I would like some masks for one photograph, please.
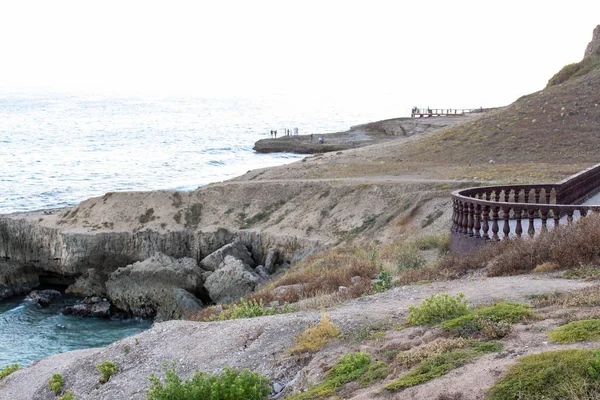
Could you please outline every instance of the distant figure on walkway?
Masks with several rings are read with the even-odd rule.
[[[311,132],[310,139],[311,144],[313,140],[313,135]]]
[[[294,130],[294,135],[298,135],[299,133],[299,131],[297,127],[295,127]]]
[[[274,133],[274,132],[272,129],[270,132],[270,136],[273,137]]]
[[[319,137],[318,140],[319,144],[324,144],[325,140],[323,137]]]
[[[277,138],[277,130],[274,130],[274,137]]]

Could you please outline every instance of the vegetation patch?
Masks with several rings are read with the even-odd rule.
[[[177,375],[174,366],[169,367],[164,364],[165,380],[164,385],[154,373],[149,377],[151,385],[147,395],[148,400],[178,400],[197,399],[224,400],[241,399],[266,400],[271,390],[268,378],[255,372],[248,370],[241,371],[229,368],[225,368],[220,374],[209,375],[204,372],[196,372],[192,378],[184,381]]]
[[[154,216],[154,209],[152,208],[150,208],[146,210],[144,214],[143,214],[138,217],[138,221],[142,224],[144,224],[154,220],[158,217]]]
[[[583,341],[596,341],[600,340],[600,320],[594,319],[589,320],[583,320],[571,322],[564,325],[549,332],[548,335],[552,341],[559,343],[565,344]]]
[[[257,224],[261,223],[266,222],[269,220],[271,213],[267,212],[260,212],[248,218],[245,218],[243,223],[240,228],[243,229],[247,229]]]
[[[600,279],[600,269],[598,266],[590,265],[582,265],[582,266],[571,269],[564,272],[563,277],[567,279],[579,279],[592,280],[596,280]]]
[[[406,320],[412,325],[421,325],[437,323],[464,315],[469,313],[470,308],[464,294],[460,293],[455,296],[451,296],[445,293],[440,294],[434,294],[424,300],[417,306],[409,306],[409,314]]]
[[[560,84],[574,78],[585,75],[600,66],[600,58],[592,56],[587,58],[586,58],[579,62],[566,65],[549,80],[546,87],[549,87]]]
[[[7,365],[0,370],[0,380],[1,380],[7,376],[20,369],[22,369],[21,368],[20,364],[16,363],[12,364]]]
[[[185,228],[195,228],[199,224],[201,216],[202,210],[202,205],[199,203],[195,203],[185,210]]]
[[[305,400],[318,399],[324,397],[333,395],[339,387],[349,382],[354,381],[360,378],[368,371],[371,364],[371,359],[369,355],[361,352],[349,353],[341,357],[336,365],[331,368],[326,374],[324,383],[310,388],[305,392],[292,395],[287,399],[292,400]]]
[[[466,339],[460,338],[438,338],[430,342],[413,348],[409,350],[399,353],[396,358],[403,367],[410,368],[438,354],[452,350],[464,348],[470,342]]]
[[[322,315],[320,322],[315,325],[311,325],[295,339],[295,346],[291,349],[291,353],[295,354],[307,352],[314,352],[319,350],[324,347],[327,343],[331,342],[339,338],[341,334],[337,326],[329,320],[329,319],[326,315]]]
[[[398,379],[386,385],[385,389],[395,391],[421,384],[444,375],[452,370],[472,361],[483,354],[497,352],[502,349],[502,344],[498,342],[483,342],[472,341],[468,342],[448,342],[436,349],[431,348],[432,354],[428,355],[413,369],[402,376]],[[461,346],[457,348],[452,346]]]
[[[396,266],[399,271],[415,269],[419,269],[425,265],[425,260],[421,255],[419,247],[415,243],[409,242],[404,243],[398,248],[396,256]]]
[[[440,255],[444,255],[448,253],[450,249],[450,235],[446,234],[440,234],[436,235],[432,235],[420,236],[412,241],[419,250],[430,250],[437,249]]]
[[[390,289],[394,286],[392,281],[393,277],[389,271],[384,270],[381,263],[379,266],[379,272],[377,276],[377,280],[372,284],[372,291],[375,293],[381,293],[386,291]]]
[[[546,352],[521,357],[517,361],[500,380],[493,385],[488,392],[488,399],[493,400],[526,399],[542,399],[553,400],[576,399],[596,399],[600,397],[600,386],[595,378],[590,374],[589,369],[594,357],[593,351],[571,349]]]
[[[469,337],[481,335],[489,339],[496,339],[504,337],[510,332],[511,324],[530,318],[533,314],[530,306],[520,303],[504,302],[500,302],[493,305],[479,308],[459,317],[444,322],[439,325],[445,331],[451,332],[462,337]]]
[[[96,368],[101,374],[100,383],[104,384],[109,380],[111,376],[115,375],[118,371],[118,365],[114,362],[105,360],[100,363],[96,364]]]
[[[62,390],[64,384],[64,380],[61,374],[55,373],[54,373],[48,381],[48,384],[49,388],[57,394],[60,394]]]
[[[72,391],[68,390],[67,390],[63,396],[59,397],[59,399],[57,400],[79,400],[79,399],[75,397]]]
[[[600,306],[600,286],[595,286],[568,292],[557,292],[547,293],[531,296],[532,301],[535,307],[558,306],[562,308],[579,307],[593,307]]]
[[[430,225],[436,220],[443,215],[443,210],[437,210],[427,215],[421,224],[421,228],[424,228]]]
[[[172,205],[174,208],[178,208],[181,207],[183,201],[182,200],[181,194],[178,192],[174,192],[172,196]]]
[[[244,318],[252,318],[262,316],[280,314],[293,311],[292,307],[285,303],[283,307],[279,307],[274,304],[270,306],[266,306],[263,301],[263,299],[253,300],[246,300],[242,298],[238,303],[224,304],[219,306],[221,312],[215,312],[216,307],[208,308],[204,309],[200,314],[202,317],[193,319],[208,321],[219,321]]]
[[[173,218],[176,223],[180,224],[181,222],[182,213],[180,209],[178,212],[174,214]]]

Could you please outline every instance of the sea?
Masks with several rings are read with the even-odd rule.
[[[313,96],[284,94],[253,96],[171,97],[123,97],[83,94],[13,93],[0,94],[0,214],[76,205],[83,200],[109,192],[169,189],[187,191],[207,184],[232,178],[253,169],[280,165],[300,160],[303,156],[289,153],[257,154],[251,149],[257,140],[270,137],[270,130],[277,130],[279,137],[288,129],[298,128],[300,134],[317,134],[347,130],[352,126],[372,121],[407,116],[410,110],[409,104],[400,104],[398,94]],[[60,308],[77,301],[74,297],[66,296],[46,309],[22,297],[0,302],[0,368],[11,363],[29,365],[32,361],[65,351],[101,346],[148,329],[153,321],[133,320],[112,321],[61,315]]]

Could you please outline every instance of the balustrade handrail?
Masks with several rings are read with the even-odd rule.
[[[562,218],[566,217],[567,223],[571,223],[576,217],[585,217],[589,211],[600,211],[600,205],[583,205],[582,202],[600,191],[600,163],[556,184],[536,184],[483,186],[457,190],[452,193],[453,210],[452,221],[451,251],[469,251],[476,247],[487,240],[499,240],[500,225],[498,221],[503,221],[502,232],[505,240],[512,236],[522,237],[523,232],[522,220],[528,221],[527,234],[532,237],[537,233],[536,224],[541,232],[549,229],[547,222],[549,218],[554,221],[553,227],[558,226]],[[472,238],[477,242],[465,244],[462,237]],[[510,226],[514,224],[514,231]]]

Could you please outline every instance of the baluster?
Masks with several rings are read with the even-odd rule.
[[[589,211],[585,208],[580,208],[579,210],[580,214],[580,218],[581,216],[582,218],[587,216],[588,212]]]
[[[573,210],[569,210],[566,212],[567,216],[567,222],[569,225],[572,224],[573,220],[573,215],[574,211]]]
[[[525,189],[524,192],[524,203],[529,203],[529,199],[530,191],[532,189]]]
[[[465,203],[461,202],[461,207],[460,205],[461,212],[460,231],[461,234],[466,234],[467,232],[467,206]]]
[[[514,209],[514,215],[516,219],[516,223],[515,232],[518,238],[519,237],[520,238],[522,234],[523,231],[521,222],[522,216],[522,210],[520,209]]]
[[[541,188],[535,188],[534,191],[534,199],[536,204],[538,204],[539,203]]]
[[[453,211],[452,216],[452,221],[451,232],[456,232],[456,224],[457,208],[456,199],[453,199],[452,202],[452,207]]]
[[[499,232],[498,219],[498,215],[499,207],[495,206],[492,209],[492,227],[491,229],[493,234],[491,238],[495,241],[499,241],[498,230]]]
[[[457,232],[461,234],[463,233],[462,228],[463,207],[463,205],[462,201],[459,201],[457,206],[458,210],[457,225]]]
[[[469,202],[468,207],[468,211],[467,228],[467,232],[470,237],[474,236],[473,235],[474,217],[474,204]]]
[[[528,208],[527,211],[529,223],[528,228],[528,233],[531,238],[535,235],[534,216],[535,218],[535,208]]]
[[[481,226],[480,222],[481,216],[481,205],[477,204],[475,207],[474,228],[474,235],[477,239],[481,238],[480,233]]]
[[[554,208],[553,211],[553,217],[555,225],[554,226],[555,228],[559,226],[560,222],[561,213],[559,209],[558,213]]]
[[[503,207],[503,218],[504,222],[503,231],[504,235],[503,239],[506,240],[509,238],[510,231],[509,220],[510,212],[510,208],[508,207]]]
[[[544,208],[540,210],[542,226],[541,228],[541,232],[546,232],[548,231],[547,224],[548,214],[548,210]]]
[[[504,202],[509,202],[509,198],[511,193],[511,190],[509,189],[505,189],[504,192]]]
[[[546,200],[546,204],[550,204],[550,200],[552,193],[552,189],[550,189],[546,188],[545,190]],[[555,193],[556,195],[556,192]]]
[[[484,240],[489,240],[489,233],[488,235],[489,226],[488,222],[489,218],[490,206],[485,206],[483,207],[482,218],[482,236]]]
[[[488,192],[486,192],[485,195],[485,199],[486,201],[490,201],[492,192],[490,191]]]

